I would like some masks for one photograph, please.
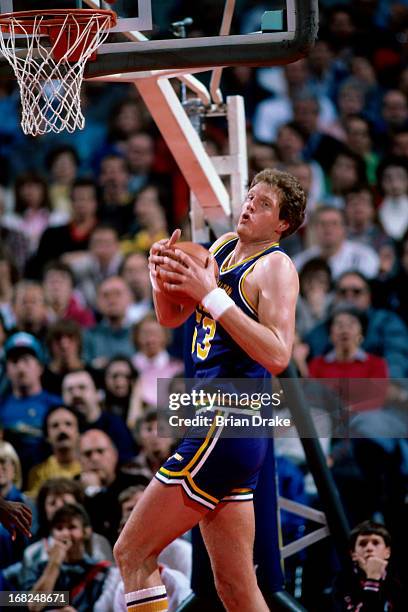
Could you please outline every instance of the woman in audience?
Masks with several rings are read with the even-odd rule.
[[[106,410],[122,417],[124,421],[127,421],[130,403],[135,382],[137,378],[137,373],[132,363],[128,358],[118,355],[109,361],[104,372],[104,380],[105,400],[104,405]]]
[[[44,178],[39,175],[32,173],[27,173],[17,177],[14,188],[15,194],[15,213],[14,217],[17,228],[25,234],[29,240],[31,253],[35,252],[38,246],[40,238],[50,221],[50,211],[51,207],[48,189],[48,184]]]
[[[326,319],[328,312],[333,300],[333,295],[331,292],[331,271],[329,266],[326,261],[320,258],[315,258],[308,261],[303,267],[299,275],[300,287],[300,294],[298,300],[296,311],[296,325],[297,331],[302,338],[316,325]]]
[[[67,222],[71,215],[71,199],[70,197],[72,186],[78,175],[79,157],[76,149],[68,145],[62,145],[52,150],[47,158],[47,165],[50,171],[50,198],[53,211],[59,214],[61,223]]]
[[[0,440],[0,497],[4,498],[6,501],[10,501],[26,503],[27,500],[21,491],[22,479],[21,465],[17,454],[12,445],[7,442]],[[4,568],[21,558],[28,539],[17,533],[15,541],[10,533],[4,526],[0,524],[0,567]]]
[[[379,186],[383,194],[383,198],[380,203],[378,211],[379,219],[387,235],[397,241],[401,240],[408,229],[408,164],[405,158],[392,157],[384,160],[379,166],[378,171]]]

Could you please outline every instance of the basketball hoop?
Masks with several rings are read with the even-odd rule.
[[[107,37],[110,29],[116,24],[116,14],[109,10],[73,9],[52,10],[19,12],[0,15],[0,49],[12,67],[19,85],[22,108],[21,126],[25,134],[38,135],[50,132],[58,133],[64,130],[71,132],[83,128],[85,123],[80,104],[80,90],[87,61],[96,58],[97,49]]]

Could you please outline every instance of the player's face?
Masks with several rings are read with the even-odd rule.
[[[279,196],[279,190],[261,181],[250,189],[244,202],[241,214],[238,221],[237,230],[240,239],[247,238],[253,238],[259,241],[270,239],[272,235],[278,231],[282,232],[285,228],[280,227],[283,222],[279,218],[280,211]]]

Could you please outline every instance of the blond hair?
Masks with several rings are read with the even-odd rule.
[[[292,234],[303,224],[305,217],[306,199],[306,195],[297,178],[287,172],[280,171],[275,169],[267,168],[256,174],[251,183],[250,188],[262,182],[277,189],[280,194],[279,202],[280,208],[279,219],[287,221],[289,226],[281,235],[281,239]]]
[[[20,460],[13,446],[9,443],[5,441],[0,441],[0,456],[8,459],[12,462],[14,469],[13,484],[19,489],[21,489],[22,483],[22,473]]]

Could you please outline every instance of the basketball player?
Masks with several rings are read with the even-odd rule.
[[[287,173],[267,169],[256,175],[252,182],[239,219],[236,233],[228,233],[218,239],[210,249],[212,256],[206,268],[202,268],[176,247],[181,232],[177,229],[169,240],[162,240],[152,246],[149,260],[156,313],[160,324],[170,327],[180,326],[195,310],[170,302],[159,289],[158,279],[164,282],[165,290],[181,289],[199,304],[196,310],[196,326],[192,343],[192,354],[197,378],[262,378],[267,374],[278,374],[288,365],[294,337],[295,309],[298,292],[298,277],[293,264],[279,246],[280,239],[296,231],[303,221],[305,212],[305,194],[296,179]],[[149,612],[167,610],[166,592],[161,583],[156,561],[158,553],[173,540],[198,523],[211,561],[217,591],[226,609],[231,612],[263,612],[269,609],[257,584],[253,563],[254,525],[253,494],[268,442],[264,439],[241,439],[222,437],[222,426],[216,428],[214,419],[205,439],[190,436],[181,441],[175,454],[167,460],[149,486],[130,517],[115,546],[114,554],[123,578],[128,609],[134,612]],[[218,287],[214,272],[214,259],[219,267]]]

